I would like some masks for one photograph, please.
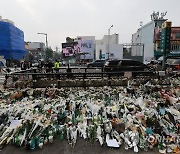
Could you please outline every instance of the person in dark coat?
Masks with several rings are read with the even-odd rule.
[[[54,65],[53,64],[49,59],[46,64],[46,72],[48,73],[49,72],[53,72],[53,69],[52,69]]]

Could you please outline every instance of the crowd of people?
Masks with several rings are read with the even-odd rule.
[[[32,66],[32,61],[22,61],[20,64],[21,70],[23,70],[30,69]]]
[[[36,67],[40,69],[45,68],[46,70],[46,72],[53,72],[53,67],[56,72],[59,70],[59,69],[61,65],[61,62],[57,60],[55,60],[54,64],[51,60],[47,60],[46,62],[39,60],[37,64],[38,65],[33,65],[32,61],[22,61],[20,66],[21,68],[21,70],[25,70],[29,69],[33,67]]]

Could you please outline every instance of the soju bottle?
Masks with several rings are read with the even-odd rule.
[[[52,133],[53,137],[56,137],[57,131],[57,129],[55,128],[53,128]]]
[[[76,124],[77,121],[76,120],[75,115],[72,115],[72,124]]]
[[[94,115],[92,118],[92,123],[94,126]]]
[[[21,142],[21,141],[18,134],[15,138],[15,142],[14,140],[16,146],[20,146]]]
[[[62,128],[60,131],[59,138],[61,142],[64,138],[64,132]]]
[[[29,145],[30,143],[30,149],[33,150],[36,148],[35,139],[33,138],[31,139]]]
[[[37,136],[34,138],[35,142],[35,146],[38,147],[39,147],[40,139],[40,138],[41,137]]]
[[[102,124],[103,122],[102,117],[100,116],[98,116],[98,124]]]
[[[142,149],[146,148],[145,147],[145,140],[143,136],[141,134],[140,136],[139,147]]]

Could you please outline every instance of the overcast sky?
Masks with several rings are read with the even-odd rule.
[[[111,33],[119,33],[119,43],[130,43],[132,33],[136,32],[140,25],[140,21],[143,21],[143,25],[151,20],[150,16],[153,11],[158,11],[163,12],[168,11],[166,18],[172,21],[172,26],[180,26],[180,0],[0,0],[0,16],[9,19],[13,21],[17,27],[24,31],[25,41],[40,41],[45,42],[45,36],[37,35],[38,32],[43,32],[48,34],[48,43],[54,50],[56,46],[61,47],[61,43],[64,42],[67,36],[71,37],[82,36],[96,36],[96,39],[101,39],[104,35],[108,33],[108,29],[111,25],[115,25],[111,29]]]

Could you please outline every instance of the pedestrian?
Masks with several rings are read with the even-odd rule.
[[[43,71],[44,63],[43,61],[39,60],[38,65],[38,67],[41,73]]]
[[[53,64],[49,59],[46,64],[46,71],[47,73],[52,72],[53,72],[52,67],[53,69]]]
[[[22,61],[21,64],[21,70],[26,70],[27,66],[26,61]]]
[[[54,64],[54,68],[56,72],[59,72],[60,64],[60,62],[56,59],[55,63]]]
[[[29,61],[28,64],[28,65],[29,70],[32,66],[32,61]]]
[[[17,66],[16,64],[14,70],[14,71],[18,71]]]
[[[23,70],[23,69],[24,65],[23,67],[24,63],[22,60],[20,64],[21,70]]]
[[[72,71],[70,67],[70,64],[68,62],[67,74],[68,72],[67,76],[68,78],[72,78],[73,74],[72,76]]]

